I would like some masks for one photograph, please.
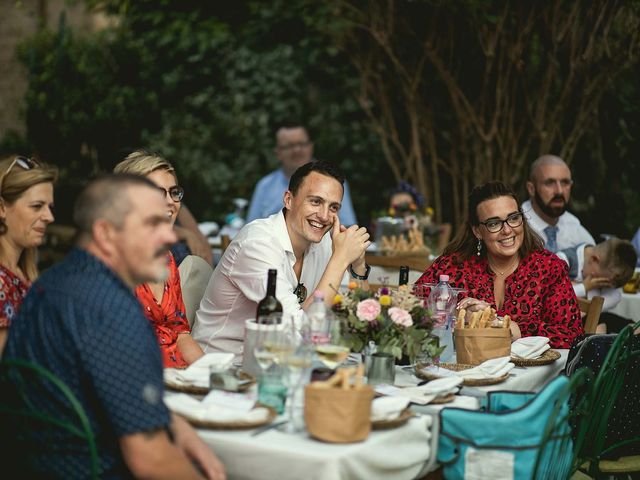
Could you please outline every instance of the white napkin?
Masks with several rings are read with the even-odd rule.
[[[371,408],[371,421],[392,420],[398,418],[401,413],[405,410],[410,402],[409,398],[403,397],[391,396],[377,397],[373,400]]]
[[[465,379],[477,379],[498,378],[503,376],[516,366],[509,361],[511,357],[500,357],[498,358],[490,359],[473,368],[455,372],[457,376],[459,376]]]
[[[399,388],[387,385],[380,385],[376,386],[376,392],[388,395],[406,398],[415,404],[425,405],[431,402],[436,398],[445,396],[457,392],[459,386],[463,380],[459,377],[452,377],[434,380],[424,385],[420,386],[404,388]]]
[[[212,404],[206,405],[188,394],[177,394],[165,397],[165,402],[169,409],[176,413],[195,420],[232,423],[233,422],[258,422],[266,420],[269,415],[269,411],[265,408],[259,407],[246,412],[236,409],[226,408],[219,405]]]
[[[209,376],[211,367],[215,367],[216,370],[223,371],[230,367],[235,356],[231,353],[208,353],[201,357],[184,370],[178,370],[175,374],[175,378],[184,383],[195,386],[204,387],[209,387]]]
[[[532,359],[539,358],[544,352],[550,348],[549,344],[549,338],[540,336],[533,336],[521,338],[513,342],[511,348],[511,354],[517,357],[527,359]]]

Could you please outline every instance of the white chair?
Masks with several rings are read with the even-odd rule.
[[[185,306],[185,311],[190,327],[192,327],[195,318],[195,314],[198,308],[213,271],[212,267],[205,260],[198,256],[192,255],[188,255],[182,262],[179,267],[181,288],[183,299]]]

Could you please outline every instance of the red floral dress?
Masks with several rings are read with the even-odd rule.
[[[187,364],[178,348],[177,340],[179,333],[190,333],[190,328],[185,313],[185,308],[182,296],[179,272],[173,256],[168,254],[169,277],[164,286],[164,292],[161,304],[157,302],[148,284],[142,284],[135,289],[135,294],[143,307],[145,315],[153,325],[162,353],[164,367],[170,367],[185,368]]]
[[[9,328],[16,315],[19,308],[31,284],[30,282],[25,282],[13,272],[0,264],[0,328]]]
[[[466,289],[458,298],[472,297],[486,302],[492,305],[500,316],[507,314],[518,323],[523,336],[533,336],[538,335],[548,337],[552,348],[569,348],[574,338],[583,332],[582,320],[576,297],[569,278],[567,264],[547,250],[540,250],[532,253],[521,261],[517,269],[505,279],[505,291],[502,309],[497,309],[494,297],[494,274],[489,267],[486,258],[475,257],[461,262],[458,266],[454,262],[455,255],[440,256],[417,281],[416,285],[427,283],[436,283],[440,274],[449,274],[451,286]]]

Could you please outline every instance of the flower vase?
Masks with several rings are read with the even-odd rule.
[[[395,380],[395,357],[389,353],[377,352],[366,356],[365,360],[366,370],[366,374],[368,379],[367,383],[371,385],[384,384],[394,385]]]

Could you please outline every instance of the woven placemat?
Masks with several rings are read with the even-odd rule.
[[[511,357],[511,362],[520,367],[537,366],[547,365],[553,363],[561,357],[560,353],[556,350],[548,349],[540,357],[533,359],[525,359],[517,357]]]
[[[469,379],[463,378],[463,385],[468,386],[484,386],[496,384],[503,382],[509,377],[509,372],[501,377],[477,379]],[[476,365],[453,363],[440,363],[439,366],[446,369],[454,371],[460,371],[476,367]],[[443,377],[438,375],[425,372],[417,367],[415,370],[415,375],[420,378],[427,380],[435,380]]]
[[[219,422],[221,421],[204,421],[186,416],[182,415],[190,424],[198,428],[202,428],[224,430],[230,430],[251,429],[272,422],[278,415],[275,409],[269,406],[261,404],[256,404],[255,408],[264,408],[268,410],[268,416],[264,419],[253,421]]]
[[[397,418],[389,420],[380,420],[371,422],[371,426],[372,430],[383,430],[395,428],[400,426],[404,424],[411,418],[416,415],[411,410],[407,408],[400,414]]]
[[[209,387],[192,385],[179,381],[165,378],[164,384],[169,390],[198,395],[205,395],[212,389]],[[240,386],[238,390],[240,392],[244,392],[257,382],[256,381],[255,377],[241,370],[238,374],[238,378],[241,380],[249,380],[249,382]]]

